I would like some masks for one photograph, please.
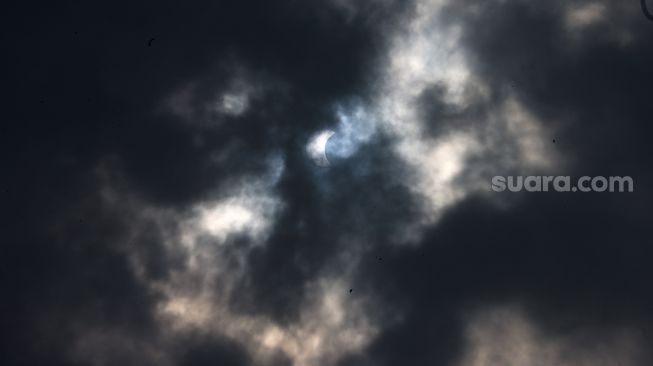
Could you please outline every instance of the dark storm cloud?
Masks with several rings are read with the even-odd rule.
[[[651,95],[653,51],[648,45],[653,29],[636,5],[609,2],[570,18],[564,2],[457,2],[446,5],[441,22],[462,24],[461,44],[474,75],[488,87],[490,97],[461,106],[451,102],[444,84],[427,85],[419,98],[418,118],[426,122],[424,136],[435,138],[457,130],[478,128],[511,95],[556,134],[556,148],[566,161],[555,174],[634,176],[635,194],[546,194],[496,198],[509,203],[499,208],[484,195],[470,194],[446,210],[440,221],[417,225],[424,233],[415,244],[402,245],[404,231],[422,220],[425,197],[415,194],[415,174],[393,150],[402,137],[382,128],[347,160],[334,158],[329,169],[317,169],[306,156],[305,143],[318,130],[336,128],[335,105],[374,105],[394,30],[421,11],[411,3],[375,1],[339,2],[220,2],[176,6],[158,3],[41,5],[33,9],[14,4],[5,10],[13,18],[3,36],[7,72],[3,134],[5,178],[2,219],[8,229],[3,243],[2,286],[3,364],[251,364],[334,363],[333,350],[350,341],[328,322],[338,323],[306,304],[307,299],[320,303],[354,290],[348,298],[369,300],[364,311],[352,310],[344,326],[369,336],[350,316],[368,317],[377,333],[371,344],[339,361],[344,365],[449,364],[466,354],[465,326],[467,312],[513,301],[523,305],[529,318],[554,339],[581,328],[609,333],[628,326],[650,341],[650,229],[647,224],[650,152],[647,102]],[[270,228],[253,228],[218,239],[199,237],[197,247],[222,248],[210,253],[229,269],[223,281],[204,283],[184,262],[195,253],[170,248],[171,237],[186,232],[197,210],[228,196],[235,185],[251,201],[279,200],[263,215]],[[199,316],[204,326],[173,334],[175,321],[156,317],[182,290],[219,292],[231,285],[236,286],[216,318],[202,318],[199,304],[179,318]],[[317,328],[328,352],[313,357],[302,342]],[[283,168],[278,179],[250,179],[270,174],[270,154],[281,156]],[[328,284],[323,297],[311,286],[336,272],[344,287]],[[277,354],[259,356],[258,337],[280,344]],[[175,274],[188,270],[189,288],[174,288]],[[486,165],[469,160],[462,174]]]
[[[144,191],[160,195],[163,199],[184,200],[189,193],[204,189],[219,179],[219,174],[206,168],[207,154],[226,145],[225,139],[242,140],[244,154],[255,154],[262,143],[260,137],[277,130],[311,129],[326,122],[318,114],[336,97],[360,92],[366,86],[361,82],[368,76],[362,71],[372,64],[383,40],[372,25],[351,21],[331,7],[304,3],[280,4],[229,2],[176,6],[162,4],[140,4],[125,8],[113,5],[74,4],[66,7],[46,6],[33,13],[21,8],[8,10],[16,17],[8,43],[12,72],[8,81],[9,101],[12,122],[8,131],[20,137],[30,134],[31,144],[64,159],[67,152],[78,165],[108,153],[129,155],[124,162],[138,184],[144,184]],[[192,144],[193,130],[178,124],[168,116],[155,118],[152,113],[165,98],[188,83],[199,80],[201,86],[194,103],[206,102],[230,82],[233,64],[270,77],[290,86],[292,96],[297,98],[279,107],[275,94],[257,104],[255,110],[272,115],[256,116],[223,130],[209,131],[210,147],[203,149]],[[21,158],[30,159],[37,151],[25,151],[16,146]],[[146,48],[150,36],[157,36],[158,44]],[[377,12],[391,13],[394,8]]]
[[[59,363],[67,359],[67,353],[79,328],[105,327],[108,323],[139,335],[152,333],[156,327],[152,321],[151,312],[156,301],[156,296],[138,284],[124,256],[113,244],[121,239],[124,224],[114,214],[100,210],[92,192],[85,191],[90,195],[82,202],[73,204],[61,202],[57,212],[64,217],[52,218],[46,222],[38,218],[44,210],[51,210],[51,202],[42,196],[39,207],[29,207],[27,211],[14,210],[18,223],[8,228],[3,251],[2,287],[3,291],[3,345],[7,347],[3,354],[7,364]]]
[[[66,358],[71,363],[69,352],[75,328],[113,326],[130,335],[151,331],[150,317],[156,300],[135,279],[120,245],[129,226],[101,212],[102,203],[92,201],[101,185],[93,171],[106,160],[117,161],[126,183],[156,205],[188,205],[225,180],[249,171],[260,171],[268,148],[291,151],[300,142],[293,140],[328,122],[327,112],[336,98],[363,92],[367,69],[373,65],[383,41],[374,19],[389,19],[401,9],[392,4],[361,15],[343,13],[330,4],[289,2],[284,4],[233,1],[178,5],[156,3],[124,4],[12,4],[4,10],[11,21],[4,24],[5,101],[3,135],[5,182],[3,189],[3,221],[8,229],[3,246],[3,335],[7,364],[55,363]],[[267,95],[254,98],[246,115],[208,128],[189,125],[180,117],[161,111],[161,104],[190,83],[197,83],[190,106],[199,110],[228,87],[241,68],[257,84],[260,79],[280,86]],[[155,278],[164,276],[169,264],[161,253],[162,240],[153,228],[139,227],[138,246],[152,260],[146,271]],[[206,358],[221,360],[222,351],[191,351],[185,362],[198,365]],[[216,165],[212,156],[224,153],[229,157]],[[292,203],[303,199],[290,190],[287,197]],[[88,201],[89,209],[80,209],[80,202]],[[54,236],[52,226],[62,226]],[[248,362],[236,354],[232,358]]]
[[[491,87],[494,103],[501,102],[509,90],[543,121],[551,121],[558,148],[567,162],[552,174],[587,175],[630,175],[638,183],[634,193],[574,195],[555,193],[507,197],[512,203],[508,209],[496,207],[482,197],[472,197],[455,207],[424,239],[418,250],[403,252],[386,260],[384,266],[368,269],[380,292],[386,292],[408,308],[406,322],[382,334],[370,349],[372,364],[397,364],[408,358],[418,364],[443,364],[459,359],[463,342],[464,309],[490,307],[497,304],[514,302],[525,304],[531,318],[554,338],[589,328],[598,340],[600,332],[617,332],[620,327],[631,327],[638,336],[650,343],[652,299],[650,295],[651,229],[646,220],[651,196],[647,189],[650,182],[650,113],[647,102],[653,93],[651,69],[653,50],[649,45],[653,28],[642,16],[636,3],[604,2],[604,18],[583,30],[569,29],[565,21],[568,2],[468,2],[454,2],[445,9],[451,20],[463,20],[463,42],[475,70]],[[451,126],[444,123],[470,123],[469,119],[480,121],[489,106],[476,104],[462,111],[445,103],[437,87],[421,100],[426,121],[432,121],[430,132],[437,135]],[[627,41],[620,41],[616,29],[626,35]],[[583,354],[583,347],[575,349],[576,354]],[[503,169],[493,174],[508,174]]]
[[[390,364],[408,358],[424,358],[424,362],[443,362],[458,355],[462,339],[460,334],[462,318],[461,310],[513,301],[524,303],[541,326],[554,334],[563,334],[577,328],[606,327],[613,330],[625,325],[633,327],[649,340],[650,334],[650,308],[653,300],[647,290],[651,273],[649,264],[652,253],[645,239],[652,233],[643,224],[634,222],[625,208],[618,209],[611,198],[567,196],[551,193],[541,197],[529,197],[511,210],[502,212],[476,198],[460,205],[444,218],[439,227],[427,236],[420,250],[404,253],[384,260],[384,267],[373,269],[378,280],[378,291],[389,293],[388,297],[398,297],[410,310],[405,324],[388,331],[371,350],[380,358],[376,361]],[[634,202],[638,199],[632,196],[629,201]]]
[[[315,167],[298,153],[287,160],[287,175],[278,183],[287,206],[276,223],[266,247],[256,249],[250,255],[251,274],[247,281],[252,287],[246,304],[239,304],[239,308],[255,307],[256,312],[270,312],[281,320],[295,319],[298,314],[301,298],[305,295],[305,283],[316,278],[332,260],[350,249],[345,246],[362,245],[358,243],[339,243],[339,236],[343,234],[364,243],[365,261],[376,262],[378,257],[391,247],[401,228],[418,216],[415,200],[408,191],[396,178],[408,173],[387,148],[390,139],[386,137],[362,147],[351,160],[341,161],[334,160],[330,169],[318,172],[319,178],[325,185],[315,185]],[[351,286],[356,286],[356,279],[351,277]]]

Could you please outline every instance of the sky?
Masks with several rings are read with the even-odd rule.
[[[1,365],[322,366],[640,366],[653,364],[653,227],[651,223],[652,186],[653,24],[637,0],[302,0],[222,0],[189,2],[23,2],[3,5],[2,184],[0,195],[3,232],[0,249],[0,361]],[[491,189],[492,176],[631,176],[634,192],[496,192]]]

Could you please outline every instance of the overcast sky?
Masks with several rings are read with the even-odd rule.
[[[0,365],[358,366],[641,366],[653,364],[653,231],[651,208],[653,201],[653,22],[645,16],[639,0],[333,0],[241,1],[220,0],[200,2],[26,2],[3,5],[2,185],[0,195],[3,235],[0,248]],[[634,193],[492,192],[491,177],[512,175],[581,176],[631,176]]]

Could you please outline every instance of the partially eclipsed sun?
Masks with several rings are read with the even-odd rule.
[[[330,130],[325,130],[314,135],[309,142],[306,148],[308,154],[315,164],[322,167],[326,167],[330,164],[326,154],[326,148],[328,140],[333,136],[335,132]]]

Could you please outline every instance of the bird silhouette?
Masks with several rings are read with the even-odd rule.
[[[156,39],[155,38],[151,38],[148,42],[148,47],[151,47],[152,46],[152,42]]]

